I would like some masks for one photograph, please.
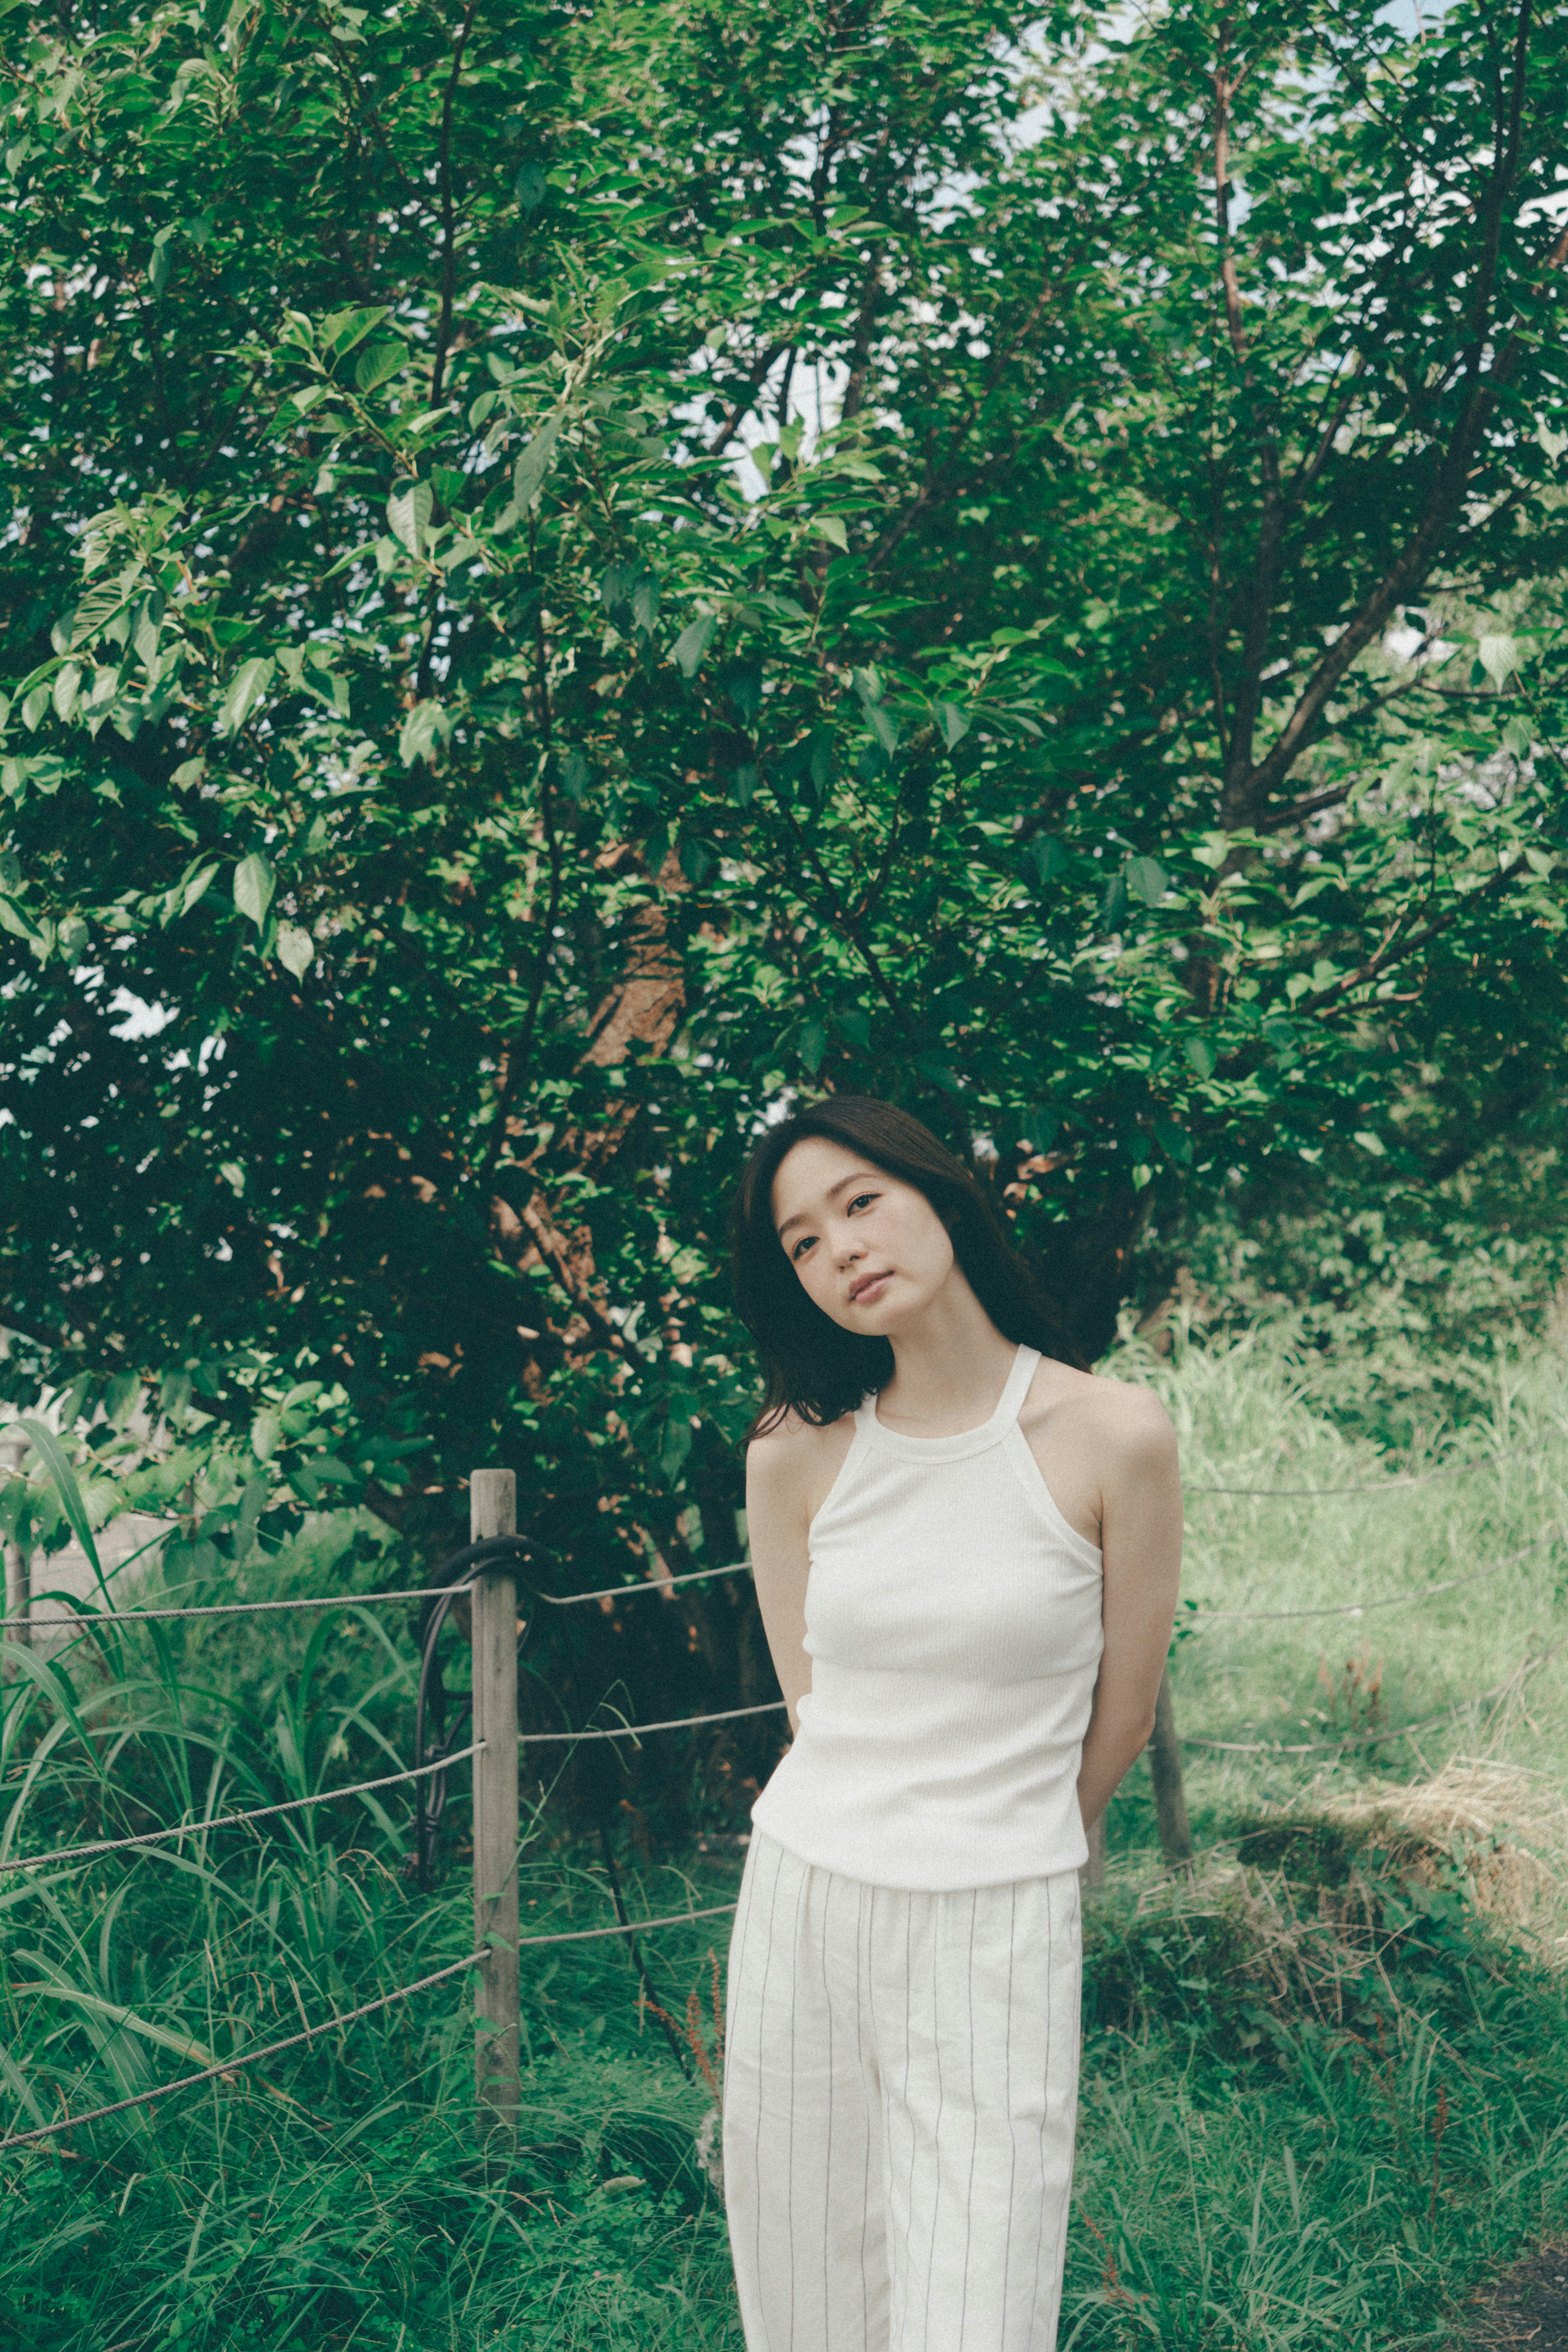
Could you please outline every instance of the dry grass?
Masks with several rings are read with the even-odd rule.
[[[1350,1790],[1325,1783],[1311,1792],[1305,1808],[1350,1829],[1395,1870],[1430,1885],[1457,1874],[1477,1909],[1507,1927],[1525,1932],[1561,1965],[1568,1965],[1568,1800],[1553,1777],[1489,1759],[1456,1756],[1434,1776],[1414,1783],[1375,1780]]]

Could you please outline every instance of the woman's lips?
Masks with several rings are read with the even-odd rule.
[[[891,1272],[868,1278],[856,1285],[852,1293],[852,1303],[858,1306],[873,1304],[880,1298],[893,1276]]]

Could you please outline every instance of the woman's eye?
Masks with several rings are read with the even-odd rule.
[[[852,1213],[856,1210],[873,1202],[877,1196],[873,1193],[868,1192],[855,1197],[850,1204]]]
[[[798,1241],[791,1250],[790,1254],[792,1262],[798,1262],[802,1254],[811,1246],[813,1237],[807,1236]]]

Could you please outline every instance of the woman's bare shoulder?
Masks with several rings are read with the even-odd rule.
[[[783,1411],[750,1438],[747,1447],[747,1465],[769,1477],[789,1475],[842,1454],[853,1434],[853,1416],[848,1413],[831,1423],[814,1423],[790,1409]]]
[[[1121,1457],[1144,1463],[1176,1461],[1176,1436],[1168,1413],[1157,1395],[1146,1387],[1051,1361],[1040,1366],[1028,1404],[1037,1412],[1060,1414],[1063,1422]]]
[[[790,1411],[782,1413],[749,1441],[747,1458],[747,1484],[752,1492],[772,1501],[797,1503],[810,1519],[833,1484],[853,1441],[854,1417],[848,1413],[831,1423],[817,1424]]]

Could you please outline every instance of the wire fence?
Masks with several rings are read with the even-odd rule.
[[[1317,1498],[1360,1495],[1376,1495],[1420,1487],[1469,1475],[1479,1469],[1505,1467],[1511,1460],[1533,1458],[1551,1440],[1542,1439],[1509,1453],[1493,1452],[1421,1474],[1397,1474],[1381,1479],[1311,1487],[1296,1487],[1215,1485],[1183,1482],[1184,1493],[1260,1498]]]
[[[225,2076],[319,2038],[322,2034],[343,2028],[480,1964],[488,1955],[477,1952],[343,2014],[339,2014],[281,2041],[218,2062],[205,2069],[131,2096],[0,2139],[0,2152],[44,2140]]]
[[[573,1731],[519,1733],[519,1746],[573,1743],[590,1739],[639,1738],[643,1734],[694,1727],[779,1711],[788,1705],[782,1697],[775,1701],[701,1715],[647,1723]]]
[[[84,1630],[116,1629],[141,1622],[225,1618],[280,1612],[369,1607],[450,1598],[454,1588],[448,1584],[358,1594],[352,1593],[183,1606],[161,1606],[123,1610],[96,1610],[82,1602],[80,1597],[60,1590],[35,1592],[32,1600],[62,1602],[72,1609]],[[639,1580],[570,1596],[534,1591],[535,1601],[559,1607],[662,1593],[672,1587],[723,1576],[753,1573],[749,1560],[685,1572],[679,1576]],[[30,1616],[0,1618],[0,1631],[37,1630],[37,1621]]]
[[[1539,1550],[1545,1544],[1560,1538],[1563,1531],[1554,1527],[1545,1530],[1528,1544],[1509,1554],[1454,1578],[1432,1582],[1406,1592],[1355,1601],[1291,1610],[1272,1610],[1193,1608],[1188,1621],[1193,1622],[1220,1621],[1278,1622],[1344,1616],[1358,1617],[1367,1613],[1406,1605],[1464,1587],[1494,1574]]]
[[[0,1874],[45,1871],[124,1852],[152,1851],[218,1830],[245,1828],[434,1777],[485,1752],[486,1742],[478,1738],[465,1748],[377,1778],[270,1804],[0,1862]],[[35,2144],[240,2072],[364,2020],[491,1960],[488,1944],[469,1956],[303,2031],[137,2095],[0,2138],[0,2152]],[[194,1621],[453,1601],[479,1569],[455,1582],[362,1594],[350,1593],[125,1610],[96,1610],[67,1593],[37,1595],[67,1602],[82,1633],[150,1622]],[[1291,1758],[1364,1749],[1410,1738],[1514,1692],[1562,1647],[1560,1643],[1528,1659],[1504,1682],[1416,1723],[1299,1742],[1229,1741],[1183,1734],[1183,1747],[1220,1753]],[[1194,1621],[1281,1622],[1349,1616],[1409,1604],[1474,1583],[1529,1556],[1563,1533],[1554,1526],[1515,1551],[1474,1570],[1404,1592],[1318,1607],[1285,1610],[1199,1609]],[[641,1738],[774,1714],[787,1704],[781,1699],[693,1716],[569,1730],[517,1733],[518,1748]],[[531,1591],[531,1600],[557,1609],[627,1600],[715,1579],[751,1573],[750,1562],[738,1561],[570,1594]],[[1316,1488],[1188,1486],[1190,1493],[1291,1498],[1389,1492],[1430,1485],[1499,1463],[1491,1454],[1416,1476]],[[642,1920],[519,1937],[517,1951],[644,1933],[727,1915],[737,1906],[731,1901]],[[32,1618],[4,1618],[3,1633],[32,1626]],[[486,1549],[479,1544],[448,1565],[455,1567]],[[513,1538],[512,1552],[527,1558],[531,1547]]]
[[[158,1606],[128,1610],[96,1610],[83,1603],[78,1596],[61,1590],[35,1592],[32,1600],[62,1602],[73,1609],[87,1628],[119,1627],[138,1622],[222,1618],[293,1612],[329,1610],[413,1601],[445,1594],[447,1587],[406,1589],[365,1594],[344,1593],[327,1596],[304,1596],[273,1600],[185,1606]],[[0,1618],[0,1631],[36,1629],[36,1621],[30,1616]]]
[[[1436,1714],[1408,1725],[1389,1727],[1297,1743],[1224,1741],[1181,1734],[1183,1746],[1224,1752],[1279,1756],[1291,1756],[1357,1750],[1412,1738],[1424,1731],[1462,1717],[1473,1709],[1489,1706],[1522,1687],[1524,1681],[1568,1643],[1560,1643],[1523,1661],[1514,1673],[1485,1692],[1473,1695]]]
[[[0,2153],[63,2134],[214,2080],[225,2079],[267,2059],[304,2045],[334,2030],[342,2029],[483,1963],[489,1956],[486,1948],[341,2014],[336,2015],[286,2039],[223,2060],[205,2069],[131,2096],[0,2139]],[[736,1901],[651,1918],[590,1928],[554,1932],[520,1938],[518,1949],[639,1934],[732,1914],[738,1906]]]
[[[234,1814],[202,1817],[164,1828],[56,1850],[42,1855],[0,1860],[0,1874],[39,1869],[199,1835],[215,1830],[235,1828],[355,1797],[404,1782],[416,1780],[478,1754],[482,1742],[432,1762],[368,1780]]]

